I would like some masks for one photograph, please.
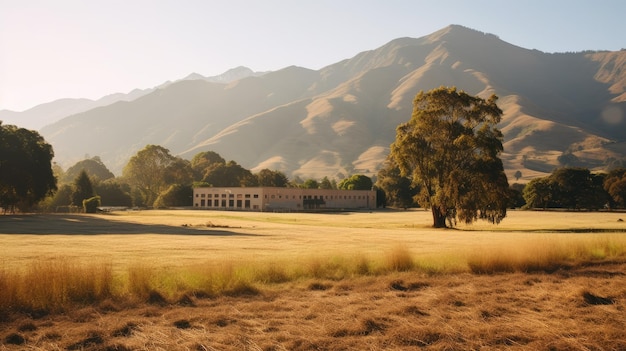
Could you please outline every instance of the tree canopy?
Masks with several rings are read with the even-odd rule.
[[[358,175],[352,175],[351,177],[343,179],[337,186],[339,189],[348,190],[371,190],[373,185],[371,178],[364,175],[356,174]]]
[[[525,208],[563,208],[579,210],[583,209],[590,210],[596,210],[601,208],[611,201],[611,197],[608,192],[607,181],[610,177],[603,174],[593,174],[588,169],[575,167],[565,167],[556,169],[547,177],[536,178],[527,183],[523,190],[523,196],[526,203]]]
[[[446,221],[453,226],[457,219],[468,223],[481,218],[497,224],[505,217],[508,198],[508,182],[499,155],[503,150],[502,141],[503,135],[495,126],[500,122],[502,113],[496,103],[497,98],[494,94],[486,100],[452,88],[441,87],[425,93],[421,90],[415,98],[412,117],[409,121],[397,127],[396,139],[391,146],[391,156],[397,164],[403,176],[410,175],[413,182],[422,188],[418,200],[420,204],[432,210],[434,227],[446,227]]]
[[[168,149],[161,146],[153,145],[148,145],[129,160],[123,171],[123,178],[142,195],[140,201],[135,202],[143,202],[146,206],[151,206],[162,191],[166,190],[171,184],[190,184],[192,172],[190,162],[171,155]]]
[[[257,178],[248,170],[231,160],[227,163],[216,163],[211,167],[208,168],[202,181],[216,187],[236,187],[257,186]]]
[[[67,169],[64,174],[62,179],[62,183],[69,183],[76,179],[83,170],[87,173],[87,175],[97,181],[103,181],[115,178],[115,176],[104,164],[98,156],[88,159],[82,160]]]
[[[0,207],[11,211],[17,208],[23,211],[27,210],[47,196],[52,194],[57,189],[56,179],[53,173],[51,161],[54,155],[53,149],[38,132],[17,127],[13,125],[4,125],[0,121]]]
[[[286,187],[289,183],[287,176],[283,173],[279,171],[274,171],[267,169],[263,169],[256,174],[256,175],[259,186],[266,187]]]
[[[606,191],[611,198],[612,205],[617,207],[626,208],[626,168],[618,168],[611,171],[607,176],[604,182],[603,186]]]
[[[402,176],[398,166],[392,159],[388,159],[385,163],[384,167],[379,171],[376,187],[384,192],[384,197],[381,199],[377,195],[377,200],[382,200],[380,205],[387,206],[391,206],[403,208],[413,207],[414,202],[413,198],[418,194],[419,188],[414,185],[409,177],[405,176]]]

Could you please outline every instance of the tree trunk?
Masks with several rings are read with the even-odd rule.
[[[446,210],[442,208],[439,206],[433,205],[431,208],[432,213],[433,217],[433,227],[436,228],[446,228]]]

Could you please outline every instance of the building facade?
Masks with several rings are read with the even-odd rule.
[[[269,187],[198,187],[193,189],[193,208],[200,209],[254,211],[300,211],[330,209],[376,209],[376,190],[349,190],[315,189]]]

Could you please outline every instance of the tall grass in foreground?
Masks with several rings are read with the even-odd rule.
[[[529,243],[520,245],[501,247],[496,250],[492,249],[472,253],[468,255],[467,264],[471,272],[481,274],[512,272],[552,272],[560,268],[572,267],[591,262],[603,260],[626,260],[626,236],[622,235],[614,236],[604,236],[577,238],[565,240],[544,237]]]
[[[297,261],[246,262],[242,263],[225,262],[166,269],[144,264],[131,265],[121,274],[115,274],[110,263],[85,264],[64,258],[49,260],[37,260],[20,270],[10,270],[0,267],[0,312],[17,311],[29,313],[47,313],[60,311],[77,306],[95,304],[110,299],[128,301],[149,301],[156,296],[165,301],[172,301],[186,294],[208,297],[223,295],[232,296],[253,295],[259,293],[259,287],[285,283],[312,280],[341,280],[364,276],[378,276],[396,272],[412,272],[429,275],[459,273],[487,274],[509,272],[551,272],[562,267],[571,267],[601,260],[626,261],[626,235],[562,239],[556,238],[541,238],[529,244],[487,249],[480,252],[438,254],[425,257],[416,257],[405,248],[399,246],[377,257],[370,257],[358,254],[327,256],[315,256]]]

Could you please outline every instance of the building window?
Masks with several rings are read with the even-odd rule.
[[[234,200],[229,200],[229,207],[234,207]]]
[[[250,198],[250,194],[245,194],[245,198]]]
[[[201,198],[204,198],[205,196],[205,194],[201,194]]]
[[[242,207],[242,200],[237,200],[236,204],[238,205],[235,207],[240,208]]]
[[[226,197],[226,194],[222,194],[221,197],[224,198]]]
[[[229,194],[229,198],[234,198],[234,194],[230,193],[232,194]]]
[[[222,200],[221,201],[221,207],[226,207],[226,200],[224,199]]]
[[[219,207],[219,201],[220,200],[216,199],[214,201],[214,207]]]
[[[212,198],[212,194],[208,194],[207,196],[208,198]]]
[[[246,209],[249,209],[250,207],[250,200],[245,200],[244,205]]]
[[[253,196],[254,198],[258,198],[259,197],[258,194],[254,194]]]

